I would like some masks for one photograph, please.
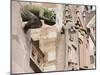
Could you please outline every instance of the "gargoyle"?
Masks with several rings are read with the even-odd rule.
[[[39,14],[41,13],[39,13],[40,11],[36,13],[37,12],[32,12],[26,9],[25,9],[23,10],[22,10],[21,14],[22,20],[23,22],[27,22],[24,27],[24,31],[25,33],[29,30],[27,29],[32,29],[39,28],[43,25],[42,24],[41,20],[44,20],[44,23],[50,26],[54,25],[56,23],[55,20],[55,16],[57,15],[53,14],[52,15],[50,18],[49,20],[49,18],[44,16],[45,15],[40,16]],[[44,14],[44,13],[43,12],[43,14]]]

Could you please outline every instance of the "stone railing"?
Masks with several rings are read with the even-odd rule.
[[[32,44],[32,50],[30,60],[30,64],[32,68],[35,72],[43,72],[43,68],[44,56],[43,52],[40,50],[39,45],[39,41],[40,40],[36,41],[31,40]]]

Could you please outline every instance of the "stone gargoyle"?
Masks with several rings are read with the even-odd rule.
[[[56,22],[56,15],[50,11],[42,8],[40,9],[43,9],[42,15],[40,15],[41,11],[41,10],[37,8],[37,11],[36,8],[32,7],[34,8],[31,7],[31,9],[25,9],[27,8],[22,9],[21,14],[22,20],[23,22],[27,22],[24,27],[24,30],[25,34],[28,30],[29,29],[34,29],[39,28],[43,25],[42,24],[41,20],[44,20],[44,23],[50,26],[54,25]]]

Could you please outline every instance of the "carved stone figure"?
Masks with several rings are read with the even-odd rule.
[[[50,19],[48,16],[44,16],[45,11],[42,16],[40,16],[40,12],[41,10],[37,12],[32,12],[26,9],[23,9],[21,13],[22,20],[23,22],[27,22],[24,27],[24,31],[25,33],[29,30],[27,29],[32,29],[39,28],[43,25],[42,24],[41,20],[44,20],[44,23],[51,26],[55,24],[55,17],[56,15],[55,14],[51,14]],[[47,15],[48,15],[48,14],[47,13]]]

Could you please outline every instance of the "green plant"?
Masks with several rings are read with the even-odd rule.
[[[52,20],[52,16],[53,16],[52,12],[46,9],[44,9],[44,17],[49,18],[47,19]]]

